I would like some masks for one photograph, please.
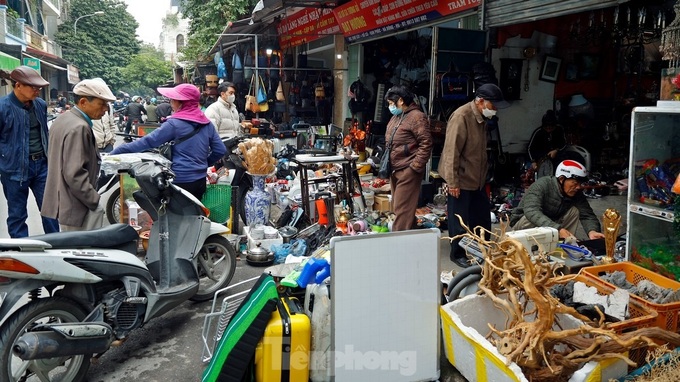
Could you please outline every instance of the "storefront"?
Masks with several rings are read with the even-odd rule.
[[[49,87],[42,90],[41,97],[45,99],[48,103],[56,101],[58,94],[66,94],[70,88],[69,83],[69,77],[68,70],[69,62],[55,55],[30,47],[26,47],[26,50],[22,53],[23,59],[23,64],[32,67],[41,73],[42,77],[50,83]]]
[[[657,100],[671,97],[661,87],[670,80],[664,81],[668,61],[662,61],[660,43],[663,30],[674,18],[670,4],[651,5],[634,1],[619,5],[614,2],[598,2],[597,6],[583,10],[579,6],[568,9],[556,8],[550,12],[539,13],[530,6],[511,1],[488,2],[486,10],[486,23],[490,29],[491,62],[499,71],[500,85],[506,97],[512,101],[512,107],[499,113],[503,150],[520,159],[526,155],[528,142],[534,129],[540,126],[543,114],[548,110],[555,110],[561,123],[565,128],[568,144],[582,146],[590,156],[591,171],[622,172],[627,168],[630,125],[630,112],[634,106],[654,105]],[[589,108],[582,113],[574,109],[577,99],[587,100]],[[499,12],[505,12],[509,17],[498,17]]]

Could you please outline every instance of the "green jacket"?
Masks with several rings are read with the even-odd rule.
[[[572,207],[576,207],[580,213],[580,221],[587,234],[591,231],[600,232],[600,223],[598,219],[585,196],[582,192],[577,193],[573,198],[563,196],[560,185],[557,178],[553,176],[540,178],[530,186],[517,207],[513,209],[510,221],[511,226],[516,224],[523,215],[533,224],[538,227],[551,227],[558,230],[562,228],[556,221],[568,211]]]

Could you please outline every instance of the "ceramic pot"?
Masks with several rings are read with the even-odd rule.
[[[258,224],[266,224],[269,219],[271,203],[271,196],[264,188],[266,175],[251,175],[253,182],[253,188],[245,193],[244,203],[246,218],[246,225],[251,226]]]

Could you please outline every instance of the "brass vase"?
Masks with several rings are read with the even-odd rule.
[[[606,264],[610,264],[614,262],[614,255],[616,240],[618,236],[622,215],[615,209],[610,208],[605,211],[603,215],[603,233],[605,237],[605,242],[606,256],[602,259],[602,263]]]

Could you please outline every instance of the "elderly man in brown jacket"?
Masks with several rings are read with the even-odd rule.
[[[53,123],[50,130],[48,157],[49,164],[46,189],[51,191],[44,193],[42,216],[58,219],[62,231],[90,230],[102,226],[104,210],[100,205],[100,196],[96,189],[96,183],[99,175],[101,159],[97,147],[95,136],[92,130],[93,120],[99,120],[109,108],[108,103],[116,99],[104,81],[99,79],[86,79],[75,85],[73,91],[76,96],[76,106],[58,117]]]
[[[448,190],[447,208],[449,236],[453,237],[466,232],[456,215],[460,216],[464,224],[471,228],[481,226],[488,230],[491,230],[490,203],[485,188],[487,169],[487,120],[492,118],[498,109],[510,106],[503,98],[502,90],[493,84],[484,84],[477,89],[475,99],[459,107],[448,120],[445,142],[438,168],[439,175],[446,181]],[[460,239],[451,242],[450,260],[464,268],[470,265],[467,259],[465,250],[459,246]]]

